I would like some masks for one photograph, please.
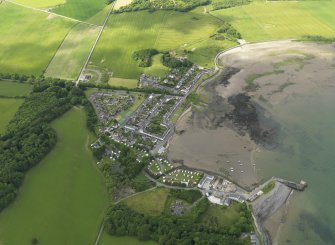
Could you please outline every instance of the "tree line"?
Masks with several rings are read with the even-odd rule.
[[[240,245],[245,244],[241,238],[242,230],[232,230],[227,227],[222,226],[215,223],[209,225],[203,222],[201,218],[207,210],[209,204],[207,199],[203,199],[194,207],[189,215],[177,217],[170,214],[163,214],[159,216],[151,216],[134,211],[124,204],[121,203],[113,206],[109,209],[105,222],[105,227],[107,232],[112,235],[121,236],[134,236],[141,240],[152,240],[165,245],[183,244],[187,245],[192,244],[204,244],[208,245],[212,244],[229,245]]]
[[[113,12],[117,13],[146,10],[152,11],[161,10],[172,10],[176,11],[185,12],[189,11],[199,6],[206,5],[210,4],[211,0],[174,0],[176,1],[168,0],[133,0],[131,4],[125,6]]]
[[[5,134],[0,136],[0,212],[14,200],[23,181],[24,175],[29,169],[39,163],[46,154],[55,146],[57,138],[56,132],[50,127],[49,122],[63,114],[74,105],[79,104],[87,104],[87,100],[82,90],[72,83],[57,79],[50,79],[20,76],[13,75],[9,79],[24,80],[32,79],[34,83],[32,92],[27,97],[16,113],[14,117],[10,122],[8,126]]]

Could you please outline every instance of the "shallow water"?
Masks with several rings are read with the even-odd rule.
[[[298,181],[302,179],[308,182],[308,188],[302,193],[295,193],[290,201],[290,206],[286,222],[283,226],[277,244],[319,244],[335,244],[335,216],[334,207],[335,197],[334,193],[335,179],[335,95],[334,97],[335,88],[321,88],[317,91],[313,91],[313,94],[294,96],[272,108],[273,114],[282,126],[280,137],[283,146],[273,152],[263,150],[255,155],[259,178],[266,178],[274,175],[288,179]]]

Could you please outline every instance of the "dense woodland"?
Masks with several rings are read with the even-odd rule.
[[[83,92],[80,88],[74,86],[73,82],[65,82],[65,81],[31,77],[11,75],[10,78],[25,81],[29,80],[35,84],[32,93],[28,96],[15,115],[9,124],[6,135],[0,136],[0,211],[15,199],[18,189],[22,183],[25,172],[38,163],[54,146],[57,139],[56,132],[50,127],[49,123],[70,109],[73,105],[82,104],[89,108],[89,106]]]
[[[170,54],[169,52],[164,52],[161,58],[161,61],[163,65],[168,67],[171,68],[189,67],[190,67],[194,64],[190,61],[186,59],[184,60],[182,60],[178,59]]]
[[[152,64],[152,56],[153,56],[159,53],[158,50],[154,49],[144,49],[142,50],[141,50],[134,52],[132,56],[133,58],[134,59],[139,62],[139,67],[150,67]]]
[[[217,1],[213,2],[213,10],[223,9],[230,8],[242,5],[245,5],[251,3],[251,0],[220,0],[222,1]]]
[[[179,217],[167,214],[163,214],[160,216],[151,216],[136,212],[123,204],[118,204],[111,207],[109,211],[105,222],[107,232],[112,235],[123,236],[129,235],[138,237],[141,240],[153,240],[161,244],[167,245],[170,244],[204,244],[208,245],[212,244],[231,245],[245,244],[240,238],[242,233],[251,231],[251,216],[246,214],[246,216],[242,223],[238,223],[231,227],[224,227],[215,222],[214,222],[209,225],[201,220],[207,210],[209,204],[207,199],[203,199],[194,207],[189,215]],[[247,209],[245,205],[241,206],[242,210]],[[247,214],[250,212],[246,211],[245,213]]]

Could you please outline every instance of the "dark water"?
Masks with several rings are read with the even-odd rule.
[[[282,130],[280,134],[280,138],[282,145],[276,152],[264,151],[256,154],[256,162],[259,169],[258,174],[259,178],[264,178],[275,175],[288,179],[299,181],[302,179],[308,182],[308,187],[304,193],[295,193],[290,200],[290,206],[287,219],[281,231],[278,244],[311,244],[315,245],[324,244],[335,244],[335,88],[323,88],[308,95],[297,95],[292,97],[278,105],[273,107],[273,114],[278,121],[282,126]]]

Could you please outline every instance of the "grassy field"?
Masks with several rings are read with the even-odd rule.
[[[5,133],[6,127],[7,125],[13,117],[16,112],[24,100],[22,99],[14,99],[0,98],[0,110],[1,114],[0,119],[0,134],[1,134]],[[0,88],[1,90],[1,85]]]
[[[169,68],[163,65],[160,60],[162,55],[163,54],[159,54],[152,57],[152,64],[150,67],[144,68],[144,72],[145,74],[149,74],[154,76],[163,77],[168,73],[169,69]]]
[[[317,18],[324,23],[330,26],[334,31],[335,29],[335,14],[334,16],[335,10],[335,1],[331,0],[329,1],[322,1],[322,4],[318,1],[302,1],[301,3],[307,11],[309,11],[313,16]]]
[[[102,235],[100,242],[99,240],[99,245],[120,245],[118,244],[127,245],[155,245],[158,244],[152,241],[140,241],[133,237],[129,237],[125,236],[121,237],[111,236],[107,233],[105,231]]]
[[[0,79],[0,96],[7,96],[11,97],[16,96],[25,96],[29,94],[32,89],[32,84],[14,82],[10,81],[1,81]]]
[[[0,4],[0,14],[1,18],[0,25],[0,72],[32,74],[35,75],[41,75],[46,67],[74,22],[57,17],[52,18],[48,18],[48,14],[28,9],[5,2],[5,3]]]
[[[53,12],[70,17],[76,19],[84,21],[87,20],[101,11],[106,7],[106,0],[66,0],[66,4],[60,6],[54,9],[53,8]]]
[[[234,42],[226,40],[216,40],[213,38],[211,38],[198,43],[196,43],[188,47],[188,51],[192,51],[191,52],[188,56],[191,61],[201,66],[206,68],[213,67],[214,65],[214,57],[220,52],[225,49],[230,48],[237,45],[236,42]]]
[[[133,52],[143,49],[151,48],[155,48],[161,51],[167,50],[186,49],[190,45],[209,38],[220,26],[223,23],[216,18],[207,15],[193,12],[183,13],[168,11],[158,11],[151,13],[145,11],[117,14],[110,17],[108,24],[103,34],[93,55],[91,62],[95,65],[111,68],[115,77],[137,79],[144,69],[138,66],[136,61],[132,59]],[[154,66],[151,73],[162,74],[166,70],[157,62],[158,56],[154,58]],[[147,71],[151,69],[146,68]]]
[[[66,2],[66,0],[13,0],[13,2],[22,4],[28,6],[36,8],[46,9],[57,5],[65,4]]]
[[[57,245],[62,244],[66,245],[79,244],[93,244],[98,232],[108,200],[107,193],[103,180],[94,163],[94,159],[87,145],[89,141],[85,118],[85,111],[78,109],[73,109],[52,124],[57,132],[58,140],[56,147],[44,158],[40,164],[28,172],[15,202],[0,214],[0,244],[31,244],[32,238],[37,238],[40,244]]]
[[[52,77],[72,80],[78,78],[80,71],[83,66],[94,43],[100,29],[97,27],[95,27],[81,23],[79,23],[71,30],[64,40],[62,44],[53,58],[45,72],[45,77]]]
[[[240,209],[241,211],[240,205],[242,204],[236,203],[235,202],[230,206],[229,207],[211,204],[206,212],[202,217],[202,221],[209,224],[213,222],[217,222],[219,225],[226,226],[230,226],[237,222],[240,216]]]
[[[335,21],[332,26],[328,25],[335,17],[329,11],[327,16],[325,7],[321,7],[317,10],[312,10],[315,5],[324,5],[314,1],[314,4],[310,4],[306,1],[299,2],[295,1],[283,1],[279,2],[275,1],[271,2],[259,1],[248,5],[222,10],[212,12],[212,14],[224,20],[230,21],[233,25],[242,35],[247,41],[272,40],[281,39],[298,38],[304,35],[319,35],[327,37],[335,36],[335,31],[332,27],[335,25]],[[334,8],[335,1],[331,1],[326,4]]]
[[[165,203],[166,200],[168,196],[169,190],[164,188],[157,188],[153,190],[133,197],[128,198],[124,201],[130,208],[138,212],[143,213],[149,215],[159,215],[164,211]]]
[[[136,88],[138,83],[138,80],[136,79],[130,79],[116,78],[112,77],[109,81],[108,84],[112,86],[121,86],[129,88]]]

